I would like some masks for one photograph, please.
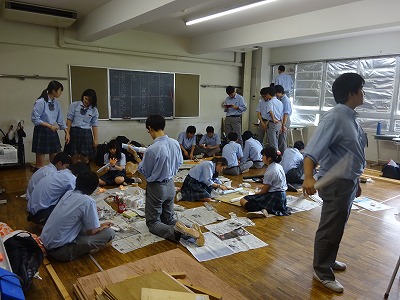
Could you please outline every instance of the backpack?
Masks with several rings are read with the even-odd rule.
[[[108,151],[108,145],[106,141],[105,143],[101,144],[98,145],[96,149],[95,160],[96,165],[99,166],[103,166],[104,164],[104,156]]]
[[[10,264],[14,273],[20,277],[22,289],[25,293],[30,289],[32,282],[33,277],[38,273],[39,268],[43,261],[44,255],[41,249],[35,240],[29,232],[22,231],[16,234],[5,241],[4,244]]]
[[[400,180],[400,167],[397,166],[397,167],[386,164],[382,167],[382,176],[388,178],[396,179]]]

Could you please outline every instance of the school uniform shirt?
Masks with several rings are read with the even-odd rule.
[[[28,202],[28,210],[31,214],[35,214],[39,211],[47,208],[51,206],[56,204],[65,193],[66,191],[75,189],[76,181],[76,176],[73,175],[69,169],[53,172],[51,176],[47,176],[43,178],[39,182],[36,186],[32,193],[31,198]]]
[[[178,142],[174,139],[170,138],[166,135],[164,135],[155,139],[153,144],[147,148],[144,154],[143,160],[139,163],[138,170],[145,178],[147,182],[159,182],[172,179],[177,173],[180,167],[183,163],[182,153]]]
[[[292,114],[292,108],[290,100],[286,95],[282,95],[284,96],[279,100],[282,102],[283,107],[283,111],[282,116],[285,114],[286,114],[290,117]]]
[[[31,177],[29,181],[26,193],[26,198],[29,202],[29,200],[31,197],[31,195],[35,187],[40,180],[50,174],[57,171],[57,168],[51,163],[49,163],[49,164],[41,168],[34,173]]]
[[[240,95],[236,93],[234,98],[229,97],[229,96],[225,98],[224,105],[231,105],[238,106],[239,108],[240,109],[235,109],[231,107],[226,107],[224,106],[224,111],[226,112],[226,116],[241,116],[241,114],[247,110],[246,104],[243,97]]]
[[[121,153],[121,158],[117,160],[116,166],[126,167],[126,157],[124,153]],[[105,155],[104,153],[104,163],[105,165],[109,163],[110,163],[109,154],[110,153],[106,153]],[[115,170],[115,165],[114,167],[110,166],[110,170]]]
[[[196,180],[205,184],[208,186],[210,186],[214,183],[213,179],[213,175],[215,172],[215,163],[214,163],[210,161],[203,161],[203,162],[190,169],[189,174],[189,176]]]
[[[226,145],[225,145],[222,151],[222,156],[227,159],[228,163],[228,168],[234,167],[239,165],[238,159],[241,159],[243,156],[243,154],[241,146],[237,143],[233,141],[231,141]]]
[[[210,137],[206,134],[204,134],[200,140],[199,144],[204,144],[208,146],[214,146],[222,144],[219,136],[217,133],[214,133],[212,137]]]
[[[262,119],[270,120],[271,118],[269,114],[268,105],[268,101],[261,99],[258,104],[256,111],[256,112],[260,112]]]
[[[270,185],[269,186],[268,192],[282,192],[287,190],[286,176],[282,167],[280,164],[273,162],[268,167],[264,175],[263,181],[263,185],[264,184]]]
[[[304,158],[302,153],[296,148],[287,148],[283,154],[282,158],[281,165],[285,173],[285,174],[290,170],[298,167],[301,162],[302,162]]]
[[[31,116],[32,123],[36,126],[41,125],[44,121],[52,125],[58,124],[60,130],[64,130],[66,128],[66,124],[64,118],[61,107],[59,103],[55,97],[52,101],[49,99],[47,103],[44,98],[40,98],[35,101]],[[54,109],[52,110],[49,108],[54,105]]]
[[[281,85],[284,89],[286,91],[292,91],[293,81],[291,76],[287,74],[281,73],[275,79],[275,85]]]
[[[192,149],[190,148],[194,145],[196,145],[196,136],[194,135],[190,138],[187,137],[186,132],[181,132],[178,136],[178,140],[179,144],[180,144],[186,149]]]
[[[338,162],[348,154],[352,155],[351,159],[351,163],[338,174],[338,178],[353,180],[357,179],[363,172],[366,163],[365,158],[366,136],[363,130],[356,120],[356,112],[349,107],[343,104],[337,104],[336,106],[324,114],[316,130],[304,151],[305,157],[309,157],[315,164],[320,164],[320,169],[316,176],[321,177],[326,173]]]
[[[272,98],[272,99],[268,101],[270,104],[269,110],[273,112],[275,119],[279,120],[280,121],[282,120],[283,112],[283,106],[282,102],[275,97]]]
[[[58,248],[74,241],[78,235],[83,233],[86,234],[86,231],[100,227],[97,210],[96,203],[94,199],[78,190],[72,190],[66,192],[50,215],[41,233],[40,238],[47,250]]]
[[[243,157],[245,161],[249,160],[249,159],[254,162],[255,161],[262,161],[262,157],[261,152],[263,148],[263,147],[259,141],[254,139],[255,138],[249,138],[249,139],[245,141],[243,153]]]
[[[98,120],[99,114],[97,108],[91,105],[87,108],[84,106],[82,101],[75,101],[70,105],[67,117],[67,119],[72,121],[71,127],[78,127],[84,129],[91,129],[91,127],[98,127]]]

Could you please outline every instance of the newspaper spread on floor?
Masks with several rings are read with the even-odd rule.
[[[206,261],[240,252],[267,246],[268,244],[259,239],[241,227],[228,233],[221,235],[216,235],[211,232],[204,233],[205,243],[204,247],[200,247],[188,240],[181,239],[181,244],[186,247],[199,262]]]
[[[115,227],[119,229],[116,233],[115,237],[111,244],[115,249],[121,253],[126,253],[153,243],[164,240],[164,239],[149,232],[144,219],[145,191],[139,187],[128,186],[128,187],[109,189],[98,189],[92,196],[96,202],[100,221],[103,222],[109,221],[113,223]],[[110,205],[114,200],[116,195],[117,196],[123,199],[126,205],[127,210],[119,215]]]

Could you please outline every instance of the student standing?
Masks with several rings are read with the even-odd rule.
[[[60,152],[55,155],[55,156],[52,161],[52,162],[36,171],[31,177],[29,181],[26,193],[26,198],[29,202],[31,195],[35,187],[41,179],[52,173],[69,168],[69,167],[71,163],[71,159],[69,155],[64,152]]]
[[[250,131],[245,131],[243,134],[244,149],[243,152],[243,160],[246,161],[252,161],[254,165],[250,168],[253,168],[260,169],[264,167],[264,163],[262,159],[262,155],[261,152],[263,148],[263,147],[259,141],[254,139],[253,137],[253,133]]]
[[[96,92],[92,89],[86,89],[81,96],[81,101],[76,101],[71,103],[67,117],[67,123],[66,123],[70,136],[70,140],[65,149],[71,156],[73,164],[79,161],[86,163],[89,163],[89,158],[93,158],[98,142],[98,121],[99,113],[97,109],[97,97]]]
[[[183,162],[181,150],[178,141],[170,138],[164,133],[165,123],[164,117],[157,115],[151,115],[146,120],[146,128],[155,142],[147,148],[142,161],[133,148],[129,147],[128,150],[139,164],[138,170],[145,178],[147,182],[145,212],[146,223],[151,233],[172,241],[179,242],[182,234],[188,236],[195,238],[197,246],[204,246],[204,237],[198,225],[194,223],[193,228],[188,228],[182,223],[176,220],[174,216],[174,208],[175,186],[172,178],[175,176]]]
[[[45,154],[49,154],[49,160],[51,161],[57,153],[61,151],[61,143],[57,131],[60,129],[65,131],[65,142],[68,143],[70,139],[61,108],[61,106],[57,99],[61,96],[63,89],[63,85],[57,81],[51,81],[46,88],[35,102],[31,116],[31,119],[34,125],[34,128],[32,144],[32,152],[36,153],[36,157],[35,170],[36,170],[44,166],[45,158]]]
[[[274,147],[278,152],[278,140],[279,132],[281,128],[281,121],[283,109],[282,103],[276,98],[275,93],[276,95],[275,88],[270,86],[271,87],[262,88],[260,91],[262,98],[267,100],[266,110],[267,112],[266,117],[267,115],[267,131],[269,147],[270,146]]]
[[[213,179],[217,177],[226,168],[228,163],[226,159],[222,157],[215,157],[210,161],[204,161],[198,165],[190,169],[189,173],[186,177],[183,184],[182,189],[181,187],[182,200],[193,201],[198,201],[207,202],[211,201],[211,192],[213,188],[219,188],[223,190],[227,190],[227,187],[223,185],[214,182]]]
[[[238,141],[240,145],[244,145],[241,138],[242,126],[242,115],[247,109],[244,99],[241,95],[237,94],[233,86],[226,87],[226,92],[228,96],[224,101],[223,106],[226,114],[225,123],[225,133],[227,137],[232,131],[238,135],[239,139]]]
[[[265,217],[269,214],[273,214],[279,216],[286,216],[290,214],[286,205],[286,193],[287,187],[285,175],[281,165],[279,163],[281,160],[281,155],[277,153],[275,148],[268,146],[262,150],[263,160],[264,163],[267,167],[263,180],[263,185],[260,191],[253,195],[246,196],[240,200],[240,204],[245,207],[246,210],[250,212],[247,216],[252,217],[258,217],[256,216]]]
[[[291,76],[287,74],[283,73],[285,72],[285,66],[281,65],[278,68],[278,74],[279,74],[275,79],[275,86],[277,85],[281,85],[284,89],[284,90],[287,95],[291,95],[291,92],[293,88],[293,81]]]
[[[266,136],[266,132],[268,128],[268,124],[270,119],[271,119],[270,114],[267,112],[269,111],[267,102],[271,99],[265,96],[260,99],[256,110],[258,119],[259,121],[257,130],[258,140],[263,146],[264,144],[264,136]],[[268,137],[267,140],[266,142],[268,142]]]
[[[292,108],[290,100],[286,95],[284,89],[281,85],[276,85],[275,88],[276,93],[276,97],[282,102],[283,108],[282,117],[281,128],[279,133],[278,142],[278,146],[281,153],[283,154],[287,147],[287,131],[290,127],[291,123],[290,117],[292,114]]]
[[[90,196],[96,189],[98,185],[98,178],[96,173],[87,171],[78,175],[76,182],[76,188],[65,193],[52,213],[43,229],[40,238],[50,256],[59,261],[70,261],[77,258],[82,255],[94,252],[103,247],[115,237],[115,231],[109,227],[113,224],[108,222],[100,224],[95,200]]]
[[[231,132],[228,135],[229,144],[225,145],[222,152],[222,156],[226,159],[228,163],[228,167],[223,171],[224,174],[231,175],[238,175],[248,171],[251,166],[252,168],[253,162],[251,161],[243,161],[243,153],[241,145],[237,144],[238,138],[236,132]]]
[[[197,129],[193,126],[188,126],[186,130],[186,132],[180,132],[178,136],[178,140],[182,153],[184,159],[188,159],[193,160],[194,158],[194,153],[196,145],[196,138],[195,134]]]
[[[337,78],[332,86],[332,92],[337,105],[322,116],[321,120],[305,150],[303,191],[309,195],[315,194],[315,180],[313,176],[313,170],[319,163],[318,179],[323,178],[333,166],[350,153],[352,157],[351,162],[336,180],[327,186],[318,190],[319,195],[323,200],[320,222],[315,236],[313,265],[314,271],[314,279],[320,282],[327,288],[336,292],[343,292],[344,288],[336,279],[334,271],[346,270],[346,264],[336,260],[338,251],[346,223],[349,217],[354,198],[361,193],[359,185],[359,177],[363,172],[365,165],[365,158],[366,136],[363,130],[357,122],[355,108],[363,104],[363,86],[365,82],[361,76],[355,73],[344,73]]]

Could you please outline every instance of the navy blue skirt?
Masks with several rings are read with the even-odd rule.
[[[93,137],[91,129],[84,129],[77,127],[71,127],[70,132],[70,140],[69,144],[65,145],[65,152],[72,156],[76,154],[81,154],[93,159],[95,151],[93,147]]]
[[[243,198],[248,201],[245,205],[245,208],[249,211],[259,211],[263,209],[267,210],[269,214],[273,214],[279,216],[285,216],[290,215],[289,211],[286,204],[287,203],[286,198],[286,192],[276,191],[278,192],[269,192],[265,194],[249,195]]]
[[[100,176],[100,179],[107,183],[105,184],[107,185],[115,185],[115,178],[118,177],[124,177],[126,181],[126,173],[125,169],[120,171],[116,170],[111,170],[104,174],[105,175]]]
[[[32,152],[40,154],[48,154],[57,153],[61,151],[61,146],[59,137],[57,132],[52,131],[49,127],[38,125],[34,127],[32,146]]]
[[[184,181],[182,188],[181,187],[182,200],[191,201],[198,201],[205,198],[211,198],[211,195],[212,187],[200,182],[188,175],[187,175]]]

